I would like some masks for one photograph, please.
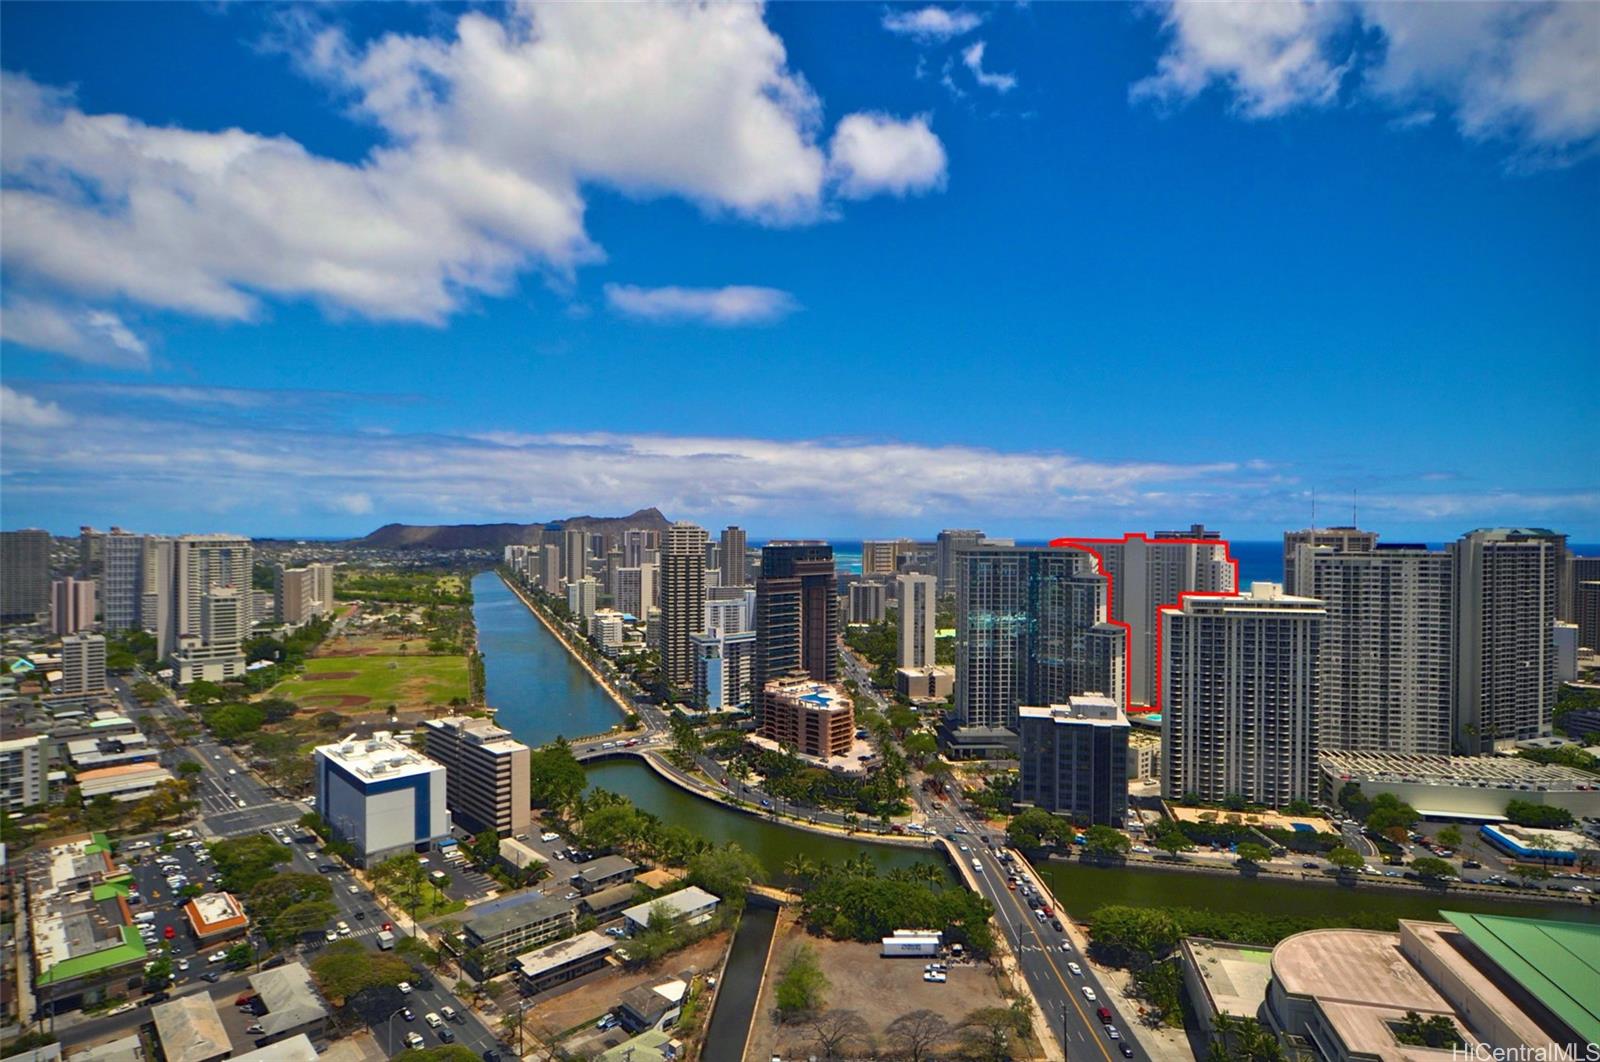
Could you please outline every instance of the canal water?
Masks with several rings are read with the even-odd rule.
[[[571,737],[602,732],[621,720],[617,706],[492,571],[473,578],[474,610],[480,648],[484,655],[488,703],[497,709],[497,721],[529,745],[545,744],[559,735]],[[842,862],[864,851],[882,869],[922,862],[945,863],[936,852],[814,834],[722,808],[688,793],[661,778],[641,762],[629,759],[597,763],[589,768],[590,783],[629,797],[635,805],[670,823],[685,825],[717,844],[732,841],[756,855],[766,869],[769,883],[783,883],[783,865],[798,853],[817,861]]]
[[[562,736],[573,738],[604,732],[623,718],[616,705],[494,572],[482,572],[471,580],[479,647],[485,659],[487,703],[497,710],[497,721],[523,741],[536,747]]]
[[[1087,919],[1097,909],[1110,903],[1143,906],[1180,906],[1227,913],[1254,913],[1293,917],[1339,916],[1360,913],[1410,919],[1439,920],[1439,910],[1600,922],[1600,907],[1565,903],[1484,900],[1452,889],[1439,898],[1417,891],[1370,887],[1345,887],[1318,883],[1247,879],[1237,875],[1141,870],[1049,861],[1036,867],[1054,895],[1075,920]]]
[[[751,902],[744,911],[730,951],[707,1033],[703,1062],[742,1062],[742,1055],[759,996],[766,960],[776,926],[776,909]]]

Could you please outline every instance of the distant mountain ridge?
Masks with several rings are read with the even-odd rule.
[[[389,549],[481,549],[498,550],[507,545],[542,543],[546,534],[570,529],[604,533],[618,533],[625,529],[665,530],[671,523],[656,507],[649,507],[621,517],[575,516],[549,522],[524,524],[510,523],[444,525],[387,524],[361,538],[348,540],[343,544],[360,548]]]

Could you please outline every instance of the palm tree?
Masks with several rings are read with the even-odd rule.
[[[787,876],[803,883],[808,883],[816,879],[819,869],[818,864],[811,858],[803,853],[797,853],[784,863],[784,871]]]

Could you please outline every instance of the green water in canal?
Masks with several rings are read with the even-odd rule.
[[[1053,862],[1040,865],[1038,870],[1060,903],[1074,919],[1085,920],[1098,908],[1112,903],[1141,906],[1181,906],[1220,912],[1299,917],[1338,917],[1360,913],[1436,921],[1440,910],[1599,922],[1600,908],[1563,902],[1528,902],[1474,898],[1456,889],[1438,894],[1365,885],[1346,887],[1311,882],[1246,879],[1238,875],[1145,870]]]

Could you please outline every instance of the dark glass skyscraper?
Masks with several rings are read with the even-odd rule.
[[[762,547],[760,571],[756,584],[756,689],[759,693],[770,679],[801,673],[820,681],[833,682],[838,676],[838,641],[840,630],[833,549],[827,542],[775,542]]]

